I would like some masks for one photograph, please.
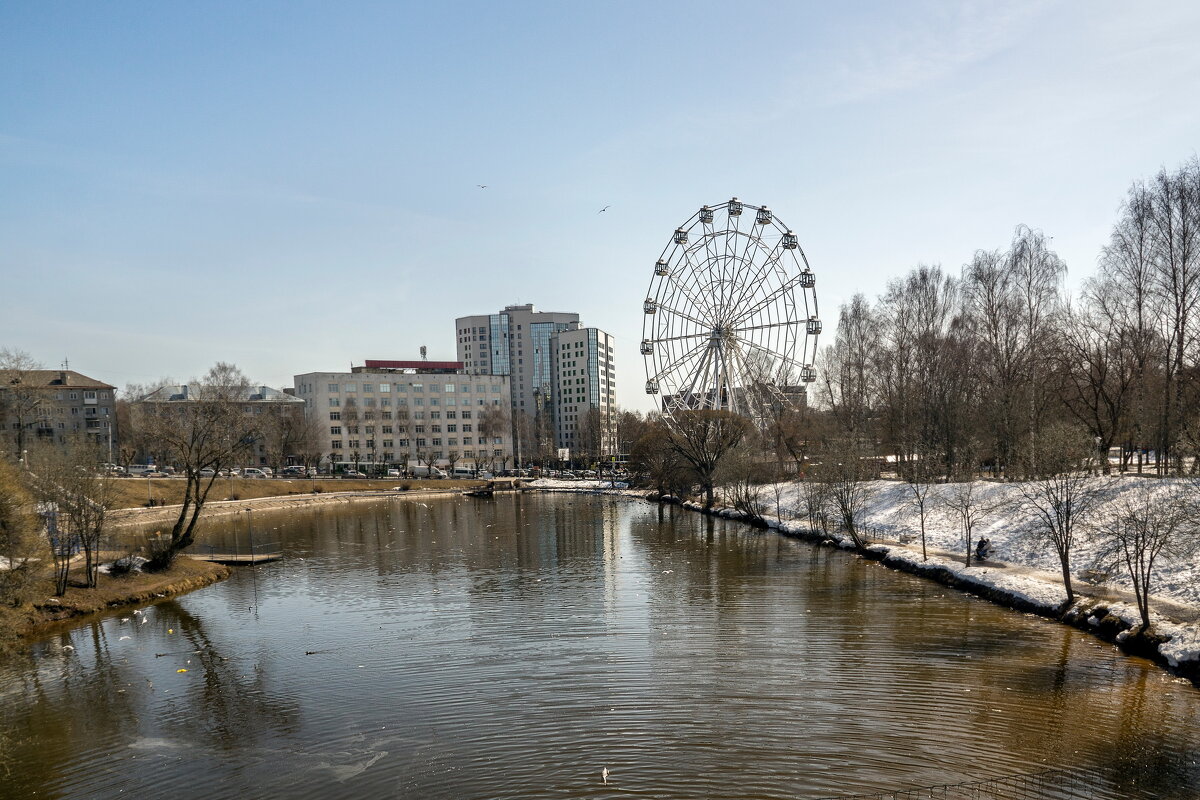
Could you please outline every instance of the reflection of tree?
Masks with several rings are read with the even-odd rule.
[[[177,715],[172,724],[192,733],[197,741],[214,749],[237,751],[256,745],[256,740],[270,734],[291,732],[298,729],[299,704],[292,697],[271,694],[266,670],[261,661],[248,670],[243,658],[232,660],[221,655],[205,631],[201,620],[173,601],[156,606],[156,618],[172,619],[176,630],[191,647],[189,672],[202,672],[202,680],[184,682],[189,713]]]
[[[110,618],[36,644],[27,663],[5,663],[0,669],[6,694],[21,701],[5,703],[0,715],[0,797],[63,796],[64,784],[74,787],[69,796],[96,796],[100,787],[151,785],[156,778],[149,761],[124,761],[119,773],[112,769],[113,752],[142,740],[169,741],[172,753],[197,757],[204,751],[234,752],[265,745],[268,738],[298,730],[299,706],[296,701],[271,690],[269,672],[261,661],[251,667],[245,658],[226,659],[205,631],[201,621],[176,603],[167,600],[147,611],[151,623],[141,626],[134,615],[126,625]],[[178,648],[160,657],[121,638],[129,635],[162,648],[165,641]],[[179,667],[190,671],[165,685],[165,674]]]

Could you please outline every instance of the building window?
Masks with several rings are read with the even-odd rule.
[[[333,383],[328,384],[328,391],[332,393],[339,392],[339,384]]]
[[[457,425],[451,424],[446,426],[446,432],[453,433],[457,432]]]
[[[462,429],[463,433],[472,432],[473,429],[472,424],[463,424]]]
[[[329,420],[334,421],[340,420],[340,412],[329,412]]]
[[[341,435],[342,431],[342,426],[330,426],[330,435]]]
[[[329,398],[329,407],[340,407],[340,398],[333,397]]]
[[[338,450],[342,449],[342,442],[339,440],[331,440],[331,449]]]
[[[346,383],[345,386],[345,391],[349,393],[355,393],[357,390],[357,384],[353,383]]]
[[[378,388],[380,393],[390,393],[391,389],[391,383],[381,383]]]
[[[348,440],[348,448],[353,450],[359,448],[360,444],[359,440]]]
[[[374,393],[374,384],[368,383],[363,383],[363,393]]]

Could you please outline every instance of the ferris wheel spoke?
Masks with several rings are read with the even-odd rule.
[[[700,321],[693,316],[670,306],[664,304],[659,306],[659,311],[665,311],[691,322],[699,326],[704,329],[711,330],[711,324]]]
[[[787,297],[791,291],[798,285],[801,279],[800,275],[795,275],[779,287],[761,299],[753,306],[745,310],[739,310],[736,316],[732,319],[731,324],[736,324],[750,319],[755,314],[778,299]]]
[[[780,260],[786,251],[780,249],[778,242],[771,250],[767,251],[766,257],[753,276],[746,280],[744,288],[730,310],[730,323],[735,325],[738,320],[744,319],[745,315],[740,312],[742,305],[752,301],[758,292],[762,281],[766,278],[772,268],[778,269]]]
[[[689,334],[684,334],[673,336],[657,337],[649,340],[656,344],[698,338],[700,337],[711,338],[711,331],[703,331]]]
[[[695,308],[707,312],[710,318],[714,312],[711,302],[705,301],[692,292],[686,283],[675,280],[675,276],[668,272],[667,278],[673,282],[688,299]],[[696,281],[701,268],[692,258],[692,249],[686,248],[681,251],[689,267],[688,273]],[[697,284],[696,291],[702,291],[701,287]]]
[[[688,350],[664,367],[651,377],[652,380],[660,380],[668,376],[697,355],[702,354],[707,343],[700,343]]]
[[[775,351],[748,339],[740,338],[738,340],[739,344],[752,348],[773,359],[782,362],[781,366],[798,369],[806,366],[798,361],[792,357]]]

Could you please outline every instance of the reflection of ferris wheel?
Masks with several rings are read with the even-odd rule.
[[[817,312],[814,276],[795,234],[778,220],[768,208],[744,204],[735,198],[714,207],[704,206],[677,230],[657,261],[644,309],[645,317],[641,350],[646,362],[648,395],[661,394],[664,413],[685,409],[724,409],[759,419],[769,406],[796,401],[804,394],[803,384],[816,380],[814,364],[821,324]]]

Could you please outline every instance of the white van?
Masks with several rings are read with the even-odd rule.
[[[436,466],[418,465],[414,465],[409,468],[412,475],[419,478],[422,477],[440,479],[448,477],[445,472]]]
[[[267,474],[262,469],[254,468],[245,468],[240,471],[240,477],[248,479],[267,479]]]
[[[139,476],[144,475],[149,472],[157,472],[158,468],[156,465],[150,464],[148,465],[130,465],[127,469],[127,474],[131,476]]]

